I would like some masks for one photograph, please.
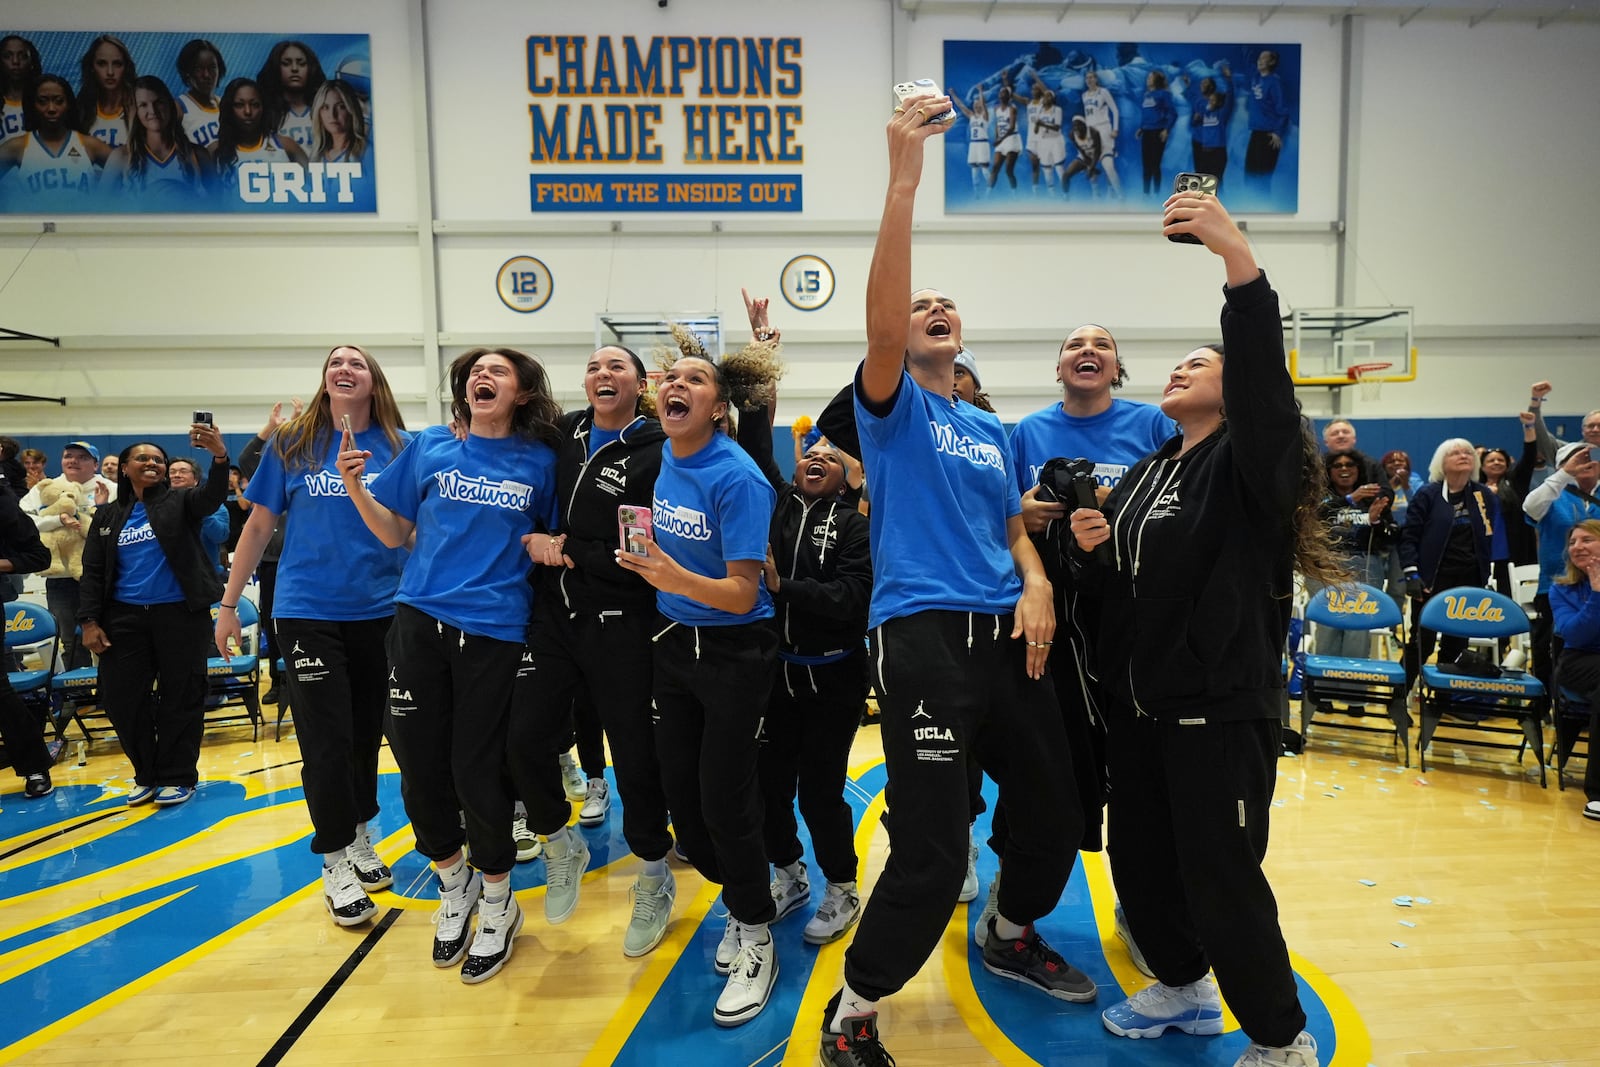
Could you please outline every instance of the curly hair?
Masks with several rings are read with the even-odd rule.
[[[716,368],[721,399],[727,400],[733,410],[748,410],[772,403],[776,384],[784,374],[785,366],[777,356],[781,346],[776,342],[751,341],[738,351],[717,360],[709,355],[702,341],[687,327],[675,322],[667,324],[676,346],[661,344],[654,348],[652,354],[662,370],[670,368],[678,359],[688,357],[704,359]]]

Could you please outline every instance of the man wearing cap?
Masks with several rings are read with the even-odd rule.
[[[41,533],[62,529],[76,530],[81,538],[86,533],[94,508],[116,499],[118,485],[99,474],[100,453],[95,446],[85,441],[73,441],[64,446],[61,459],[62,477],[84,486],[87,507],[76,516],[38,515],[42,505],[37,485],[20,501],[22,509],[31,516]],[[78,641],[76,617],[79,605],[79,582],[71,577],[50,577],[45,579],[48,609],[56,622],[61,641],[63,670],[71,670],[91,666],[89,652]]]
[[[1600,447],[1583,441],[1562,445],[1556,454],[1555,471],[1543,482],[1529,491],[1522,508],[1537,527],[1540,574],[1537,594],[1532,604],[1536,613],[1532,621],[1533,673],[1549,690],[1551,684],[1554,660],[1551,613],[1548,597],[1552,581],[1565,573],[1566,540],[1571,530],[1580,521],[1600,518],[1600,504],[1595,503],[1595,490],[1600,478],[1600,463],[1591,458],[1591,448]],[[1589,419],[1597,419],[1597,436],[1600,436],[1600,414],[1593,414],[1584,421],[1587,437]]]

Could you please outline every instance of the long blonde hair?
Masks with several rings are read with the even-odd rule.
[[[333,347],[324,361],[315,393],[304,411],[281,426],[274,435],[272,443],[286,470],[298,468],[311,469],[320,463],[336,433],[331,412],[331,402],[326,390],[326,373],[333,354],[339,350],[348,348],[360,354],[367,364],[373,383],[370,400],[371,418],[383,430],[392,452],[398,453],[405,444],[399,433],[406,427],[388,382],[377,360],[360,345],[341,344]]]
[[[1563,557],[1566,569],[1564,574],[1553,579],[1555,583],[1567,585],[1583,584],[1589,580],[1587,573],[1581,570],[1571,561],[1569,549],[1572,532],[1581,529],[1600,539],[1600,519],[1585,519],[1575,524],[1566,535],[1568,545],[1563,547]]]

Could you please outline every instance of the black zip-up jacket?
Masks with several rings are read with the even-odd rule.
[[[622,503],[651,509],[665,435],[657,421],[640,415],[616,439],[589,456],[589,436],[593,423],[593,407],[563,416],[556,474],[560,506],[560,532],[566,533],[565,554],[573,560],[575,568],[537,567],[541,595],[560,597],[570,612],[634,611],[654,609],[657,591],[642,578],[618,565],[614,553],[620,546],[617,509]]]
[[[769,545],[779,577],[778,589],[771,591],[780,643],[780,655],[831,657],[850,653],[863,647],[873,575],[869,546],[869,525],[865,517],[844,499],[809,501],[791,485],[780,492],[769,530]]]
[[[1279,717],[1284,680],[1281,665],[1291,608],[1294,516],[1302,479],[1301,420],[1286,367],[1278,300],[1264,276],[1223,293],[1223,425],[1179,460],[1182,437],[1173,439],[1126,474],[1104,505],[1112,525],[1113,566],[1083,563],[1085,579],[1097,585],[1104,602],[1097,650],[1103,686],[1121,703],[1158,719],[1208,722]]]
[[[172,489],[164,483],[148,488],[142,500],[153,532],[183,592],[185,608],[205,611],[222,596],[223,586],[212,563],[206,557],[199,535],[201,523],[221,506],[229,493],[229,462],[227,456],[213,460],[204,484],[194,488]],[[103,620],[105,608],[114,598],[117,575],[117,541],[138,499],[130,488],[122,484],[115,502],[97,509],[85,543],[78,618],[80,623]]]
[[[20,508],[17,497],[8,484],[0,483],[0,557],[9,560],[12,574],[26,574],[41,571],[50,566],[51,556],[49,549],[43,544],[36,525]],[[0,581],[9,581],[5,576],[0,575]]]

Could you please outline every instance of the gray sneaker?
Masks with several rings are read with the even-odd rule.
[[[986,902],[978,918],[974,933],[974,940],[976,945],[981,948],[985,946],[989,927],[991,922],[998,914],[998,892],[1000,881],[1000,873],[998,870],[990,885]]]
[[[977,898],[979,891],[979,880],[976,868],[976,863],[979,852],[979,845],[973,841],[969,843],[967,867],[961,891],[958,897],[958,903],[968,903]]]
[[[776,923],[809,901],[810,891],[806,865],[798,860],[794,866],[798,872],[798,877],[782,867],[776,868],[770,889],[776,911],[772,922]]]
[[[577,906],[582,877],[586,869],[590,855],[586,841],[575,832],[568,832],[565,844],[551,838],[544,842],[543,857],[546,867],[546,881],[545,912],[547,921],[552,925],[563,923],[569,918]]]
[[[571,802],[583,802],[587,795],[587,778],[570,753],[562,753],[559,759],[566,798]]]
[[[608,783],[602,778],[587,779],[585,799],[580,811],[579,821],[582,826],[597,826],[604,822],[609,808],[610,800]]]
[[[662,940],[669,926],[675,899],[675,880],[669,868],[663,876],[652,877],[640,874],[630,889],[633,904],[632,915],[624,936],[623,951],[626,957],[640,957],[652,951]]]
[[[812,944],[821,945],[830,943],[839,939],[859,920],[861,912],[860,899],[854,882],[843,884],[828,882],[824,898],[813,917],[808,921],[803,931],[803,939]]]

